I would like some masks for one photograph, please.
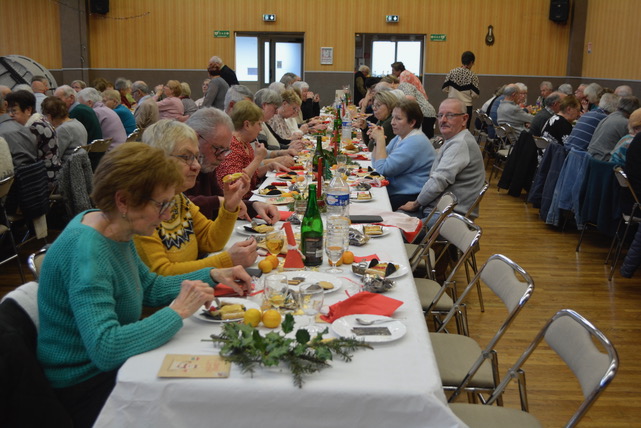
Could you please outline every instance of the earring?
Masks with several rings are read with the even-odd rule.
[[[126,212],[122,212],[121,215],[121,217],[124,218],[122,219],[127,218],[127,216]]]

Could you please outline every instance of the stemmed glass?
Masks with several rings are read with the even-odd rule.
[[[347,218],[340,216],[330,216],[327,220],[327,231],[325,239],[325,250],[328,257],[328,260],[331,266],[326,272],[331,273],[340,273],[344,271],[336,266],[343,254],[349,244],[349,222]]]
[[[308,201],[304,199],[298,199],[294,201],[294,212],[296,216],[299,220],[301,225],[307,208],[307,203]]]
[[[305,282],[299,285],[299,290],[297,294],[299,308],[303,313],[309,317],[308,321],[304,327],[312,333],[316,331],[317,327],[314,327],[316,315],[319,313],[323,305],[324,299],[324,291],[322,287],[315,283]]]
[[[273,308],[279,309],[283,307],[287,298],[288,288],[287,276],[280,274],[273,274],[265,277],[264,286],[264,295],[266,304]]]
[[[267,233],[265,236],[265,240],[266,246],[269,252],[273,255],[278,256],[280,253],[284,245],[284,234],[282,230],[277,230]]]

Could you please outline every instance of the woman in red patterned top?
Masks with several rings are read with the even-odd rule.
[[[262,129],[263,113],[260,107],[248,100],[242,100],[234,105],[231,117],[235,129],[230,146],[231,151],[220,165],[215,170],[219,186],[223,188],[222,180],[226,175],[239,172],[244,172],[251,178],[250,190],[257,189],[259,180],[263,178],[268,171],[277,169],[280,165],[274,161],[264,166],[263,161],[267,155],[267,151],[263,144],[257,142],[256,138]],[[251,191],[244,195],[246,199],[251,196]]]

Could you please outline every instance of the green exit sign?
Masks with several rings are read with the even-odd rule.
[[[446,41],[446,34],[431,34],[430,37],[430,41],[437,42],[442,42]]]
[[[214,31],[214,37],[217,38],[229,38],[230,36],[230,31]]]

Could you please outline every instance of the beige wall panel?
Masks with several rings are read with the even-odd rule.
[[[59,10],[56,2],[41,0],[0,0],[0,13],[2,33],[2,38],[0,42],[0,56],[16,54],[29,57],[49,69],[60,69],[62,64],[60,42]]]
[[[639,23],[641,19],[641,5],[638,0],[590,0],[588,4],[588,11],[585,43],[591,43],[592,53],[587,53],[587,44],[583,59],[583,76],[595,78],[615,78],[641,80],[641,51],[638,44],[641,39],[641,27]]]

